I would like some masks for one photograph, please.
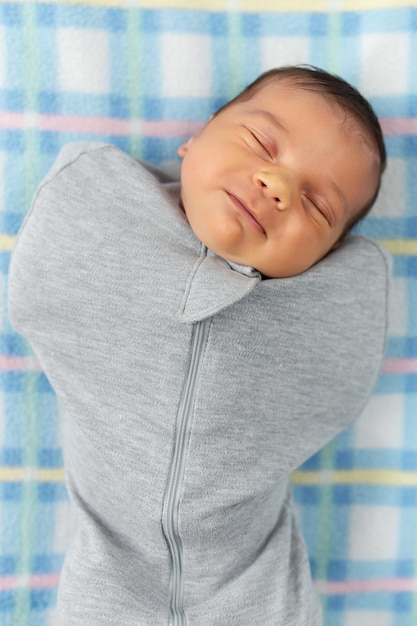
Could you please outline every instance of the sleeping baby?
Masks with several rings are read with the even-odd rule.
[[[376,381],[385,349],[388,261],[377,244],[349,230],[368,213],[377,196],[386,157],[380,125],[369,103],[345,81],[313,67],[286,67],[268,71],[213,116],[200,132],[180,146],[181,178],[179,183],[108,144],[78,143],[65,147],[40,187],[18,237],[10,268],[9,313],[15,328],[29,339],[58,397],[63,434],[66,481],[76,520],[61,576],[58,601],[58,626],[319,626],[322,622],[320,603],[312,581],[306,548],[297,523],[290,487],[290,473],[360,415]]]

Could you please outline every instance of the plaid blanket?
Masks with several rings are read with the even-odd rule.
[[[70,511],[63,479],[60,429],[55,395],[26,342],[13,332],[7,317],[7,271],[15,237],[37,185],[65,143],[80,139],[110,141],[128,152],[173,172],[178,171],[177,146],[206,120],[212,112],[265,69],[283,64],[310,63],[345,77],[368,97],[382,120],[390,162],[377,207],[358,230],[380,241],[394,254],[389,342],[383,370],[374,395],[357,423],[300,468],[293,477],[295,495],[317,585],[323,599],[326,626],[411,626],[417,623],[417,85],[417,2],[397,0],[104,0],[55,2],[0,1],[0,275],[4,302],[0,333],[0,400],[0,623],[4,626],[45,626],[55,624],[54,611],[59,573],[71,526]]]

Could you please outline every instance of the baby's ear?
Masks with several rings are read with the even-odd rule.
[[[195,135],[190,137],[185,143],[181,144],[177,150],[177,154],[182,158],[185,156],[194,138],[195,137],[200,134],[200,133],[202,129],[200,129]],[[214,115],[210,115],[209,121],[206,123],[209,123],[214,117]]]
[[[177,151],[178,156],[180,156],[181,158],[185,158],[184,157],[188,151],[189,148],[193,140],[193,137],[190,137],[186,142],[180,145]]]

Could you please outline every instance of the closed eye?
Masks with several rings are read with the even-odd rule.
[[[250,129],[248,128],[249,133],[266,155],[271,159],[273,159],[271,152],[267,147],[262,139],[254,132]]]
[[[326,220],[326,222],[331,226],[330,221],[326,211],[310,197],[306,196],[305,197],[305,198],[312,207],[320,214],[322,218]]]

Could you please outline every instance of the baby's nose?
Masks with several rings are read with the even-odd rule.
[[[275,200],[278,210],[285,210],[291,206],[293,196],[294,182],[290,174],[281,169],[277,168],[273,170],[263,170],[256,172],[253,178],[255,184],[262,188],[265,195],[270,198]]]

